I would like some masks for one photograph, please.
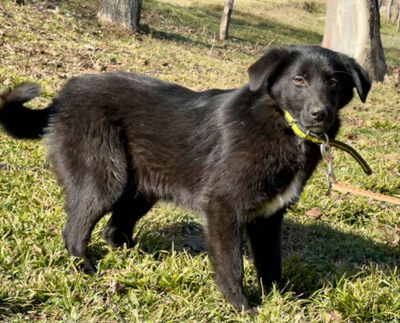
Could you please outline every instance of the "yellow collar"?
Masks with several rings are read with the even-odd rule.
[[[363,170],[367,175],[371,175],[372,171],[367,163],[355,149],[348,145],[339,141],[335,140],[329,139],[329,144],[343,150],[348,153],[359,163]],[[325,140],[319,138],[314,136],[309,133],[305,133],[300,130],[296,123],[297,122],[290,114],[286,109],[284,112],[285,119],[289,122],[290,126],[296,135],[301,138],[307,141],[312,142],[319,145],[325,142]]]

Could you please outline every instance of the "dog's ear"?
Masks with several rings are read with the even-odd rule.
[[[262,85],[272,79],[274,75],[276,75],[288,61],[290,54],[289,49],[280,47],[276,47],[271,49],[263,56],[252,65],[249,67],[248,72],[250,83],[250,90],[255,91],[259,90]]]
[[[371,81],[368,74],[366,70],[362,67],[353,59],[351,59],[351,61],[349,65],[347,65],[348,70],[350,74],[351,75],[359,96],[362,102],[365,103],[366,99],[371,87]]]

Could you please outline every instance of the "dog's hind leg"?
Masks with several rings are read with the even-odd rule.
[[[65,246],[71,255],[83,259],[83,268],[86,273],[92,275],[96,274],[96,268],[91,262],[87,253],[87,249],[91,236],[91,234],[95,226],[102,217],[107,213],[108,209],[99,204],[95,203],[98,202],[92,197],[81,195],[84,192],[78,191],[73,193],[74,197],[67,196],[67,202],[66,207],[68,219],[63,231],[63,238]]]
[[[150,201],[144,196],[134,189],[127,189],[118,201],[113,206],[112,214],[103,232],[102,236],[113,248],[122,247],[125,242],[128,248],[133,247],[135,243],[132,238],[134,227],[138,220],[148,212],[153,206],[155,201]]]
[[[93,274],[97,271],[90,261],[87,253],[87,249],[91,236],[92,231],[97,223],[104,215],[112,210],[113,206],[121,197],[128,184],[128,169],[127,160],[119,129],[111,126],[98,126],[97,128],[90,124],[83,128],[84,124],[81,124],[80,132],[75,133],[72,126],[67,128],[62,119],[54,128],[51,134],[50,157],[54,164],[54,168],[59,179],[65,188],[66,198],[67,223],[63,231],[64,243],[70,254],[83,259],[83,267],[86,273]]]
[[[105,171],[108,166],[96,167],[93,163],[92,173],[85,171],[80,176],[74,176],[65,187],[66,193],[66,200],[67,222],[63,232],[63,237],[65,245],[70,254],[76,257],[83,258],[83,268],[86,273],[95,275],[96,269],[90,261],[87,252],[87,248],[90,241],[92,231],[100,219],[107,213],[111,211],[114,204],[123,195],[124,189],[123,181],[119,181],[111,177],[111,171]],[[94,172],[96,168],[98,172]]]

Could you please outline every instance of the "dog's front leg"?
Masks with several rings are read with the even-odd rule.
[[[231,208],[226,204],[224,198],[219,201],[210,201],[207,213],[207,221],[206,230],[207,246],[210,258],[213,264],[216,278],[217,285],[228,301],[239,311],[246,311],[251,309],[251,305],[243,287],[243,280],[244,274],[242,252],[242,239],[244,226],[239,223],[238,218]]]
[[[246,224],[246,232],[251,248],[253,258],[260,284],[265,288],[270,288],[273,283],[279,281],[282,273],[281,256],[281,237],[283,217],[286,210],[282,210],[270,216],[256,218],[252,221]]]

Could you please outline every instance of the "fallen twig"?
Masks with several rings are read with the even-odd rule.
[[[338,191],[342,193],[350,193],[355,195],[359,195],[372,198],[373,199],[390,203],[398,205],[400,205],[400,199],[389,196],[360,189],[344,185],[345,184],[336,183],[332,183],[332,189],[336,191]]]

